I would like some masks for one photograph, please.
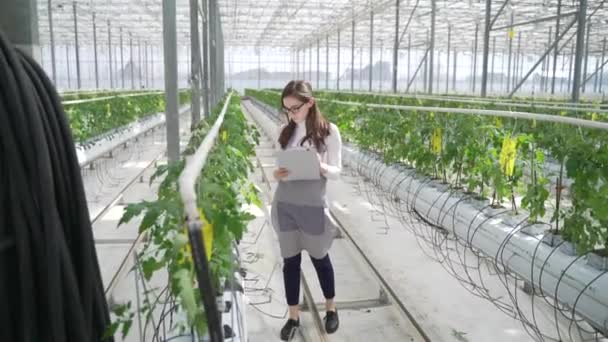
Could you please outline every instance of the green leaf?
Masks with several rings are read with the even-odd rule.
[[[126,207],[125,208],[122,216],[118,224],[118,226],[131,221],[134,217],[139,216],[143,210],[147,207],[147,203],[145,202],[141,202],[143,203],[130,204]]]

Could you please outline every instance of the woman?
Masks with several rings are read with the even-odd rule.
[[[293,337],[299,326],[299,305],[301,251],[306,250],[310,257],[316,270],[326,302],[325,330],[330,334],[336,331],[339,325],[337,310],[334,303],[335,291],[334,272],[328,253],[335,234],[335,228],[327,214],[325,192],[327,179],[337,179],[341,171],[341,140],[338,128],[323,117],[318,108],[309,83],[304,81],[290,81],[284,89],[281,97],[283,112],[289,122],[279,130],[278,144],[282,150],[305,147],[316,149],[320,165],[320,180],[299,180],[287,181],[290,170],[279,168],[274,171],[274,176],[278,183],[272,206],[272,221],[279,238],[281,253],[284,260],[283,273],[286,296],[289,307],[289,318],[281,331],[281,339],[287,341]]]

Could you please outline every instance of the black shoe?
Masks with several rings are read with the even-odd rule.
[[[338,315],[337,310],[335,311],[327,311],[324,319],[325,323],[325,327],[326,333],[331,334],[337,331],[339,326],[339,319]]]
[[[286,341],[290,341],[295,335],[299,326],[300,325],[299,320],[288,319],[288,320],[281,330],[280,337],[281,335],[281,340]]]

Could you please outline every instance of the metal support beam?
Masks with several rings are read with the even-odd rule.
[[[148,49],[148,45],[147,41],[144,41],[144,63],[145,85],[146,89],[149,89],[150,88],[149,83],[149,60]]]
[[[492,48],[492,59],[491,63],[490,80],[490,91],[493,91],[494,80],[495,70],[495,66],[496,46],[496,36],[493,37]]]
[[[55,54],[54,31],[53,25],[52,6],[52,0],[48,0],[48,18],[49,24],[50,44],[51,60],[52,76],[53,82],[56,86],[57,84],[56,73],[56,58]]]
[[[400,0],[396,0],[395,13],[395,29],[394,46],[393,55],[392,86],[392,92],[395,93],[397,92],[398,62],[399,38],[399,18]],[[353,25],[353,35],[354,33],[354,23]]]
[[[162,2],[163,16],[163,35],[164,57],[165,81],[165,97],[166,107],[165,112],[166,116],[167,144],[167,152],[169,164],[179,161],[179,127],[178,104],[178,88],[177,73],[178,69],[177,52],[176,13],[176,0],[165,0]]]
[[[430,41],[430,45],[428,55],[429,53],[430,59],[428,65],[429,65],[428,74],[428,93],[431,94],[433,93],[433,76],[434,60],[435,50],[434,52],[435,44],[435,38],[436,16],[437,9],[436,6],[436,0],[431,0],[431,26]]]
[[[202,33],[203,38],[202,41],[202,51],[203,49],[202,58],[202,81],[203,103],[203,116],[207,119],[210,115],[210,101],[209,68],[209,15],[208,0],[201,0],[202,8],[200,12],[201,17]]]
[[[574,71],[572,93],[572,102],[578,102],[580,98],[581,71],[582,61],[584,53],[585,35],[586,20],[587,0],[579,0],[579,8],[577,18],[577,33],[576,48],[574,66]]]
[[[452,81],[452,90],[455,91],[456,89],[456,83],[457,65],[457,52],[458,51],[454,50],[453,74]]]
[[[555,88],[556,74],[557,64],[558,54],[557,45],[554,51],[553,62],[552,80],[551,85],[551,95],[555,94]],[[560,26],[561,12],[561,8],[562,0],[558,0],[557,9],[556,29],[555,30],[555,39],[556,41],[559,35]]]
[[[406,32],[408,32],[408,30],[409,26],[418,7],[420,0],[416,0],[416,2],[414,6],[406,24],[404,27],[402,32],[399,38],[398,45],[399,46],[400,46],[402,42]]]
[[[327,34],[326,39],[326,66],[325,71],[326,69],[325,87],[328,91],[329,87],[329,37]]]
[[[409,81],[411,77],[411,44],[411,34],[409,34],[408,37],[408,47],[407,62],[408,66],[407,79]]]
[[[99,90],[99,81],[98,62],[98,58],[97,39],[96,18],[96,13],[94,12],[92,13],[93,35],[94,59],[95,82],[95,88]]]
[[[80,62],[79,49],[78,34],[77,13],[76,3],[75,0],[72,4],[73,10],[74,28],[75,48],[76,62],[77,84],[77,88],[81,90],[81,83]]]
[[[603,77],[604,71],[603,66],[600,70],[599,87],[599,93],[602,93],[603,83]],[[601,56],[602,65],[605,65],[602,63],[604,63],[606,51],[606,39],[604,36],[602,47],[602,58]]]
[[[495,15],[490,24],[490,29],[492,29],[492,28],[499,17],[502,13],[504,9],[509,2],[511,0],[505,0]]]
[[[608,60],[604,61],[600,65],[598,60],[597,62],[595,71],[588,76],[583,82],[583,85],[589,81],[593,78],[596,77],[597,73],[601,71],[599,70],[603,70],[603,68],[607,63],[608,65]]]
[[[337,79],[337,90],[340,90],[340,49],[341,51],[340,42],[340,31],[338,28],[337,35],[337,69],[336,67],[337,73],[336,77]]]
[[[538,61],[534,65],[526,75],[522,78],[517,86],[510,92],[509,97],[512,97],[513,95],[521,86],[528,78],[545,58],[561,40],[574,25],[578,21],[575,19],[567,26],[564,32],[560,34],[557,40],[552,43]],[[580,0],[585,1],[587,0]]]
[[[474,42],[473,59],[473,70],[472,74],[473,78],[472,83],[472,92],[475,93],[476,87],[477,62],[478,44],[479,24],[480,23],[476,23],[475,36]],[[491,1],[486,1],[487,4]]]
[[[592,27],[591,22],[588,22],[587,27],[585,44],[584,65],[582,77],[584,80],[587,76],[588,68],[589,53],[590,37],[591,25]],[[585,93],[586,89],[586,84],[584,81],[582,84],[582,92]]]
[[[312,83],[312,44],[309,48],[309,76],[308,81]]]
[[[123,30],[121,26],[120,29],[120,38],[119,36],[120,43],[119,41],[120,47],[120,61],[121,67],[120,65],[121,81],[121,86],[123,90],[125,87],[125,80],[124,76],[125,68],[124,62],[123,43]]]
[[[110,20],[107,20],[108,32],[108,40],[109,66],[110,87],[112,90],[114,87],[113,75],[112,56],[112,50],[111,29],[111,25]]]
[[[407,88],[406,89],[406,93],[410,91],[409,90],[417,75],[420,70],[425,62],[429,53],[430,48],[431,47],[427,48],[424,56],[422,60],[421,60],[412,77],[408,82]]]
[[[191,68],[192,72],[191,77],[191,87],[192,91],[191,102],[191,127],[193,128],[200,120],[201,97],[200,90],[200,71],[201,61],[200,44],[198,20],[198,0],[189,0],[190,10],[190,42],[192,47],[191,50]]]
[[[373,71],[373,45],[374,29],[373,31],[374,23],[374,14],[373,10],[371,11],[370,12],[370,44],[369,65],[369,89],[370,93],[372,91]]]
[[[569,62],[569,70],[567,86],[569,91],[572,91],[572,88],[570,88],[572,84],[573,69],[573,65],[575,57],[575,53],[574,51],[575,47],[573,44],[571,47]]]
[[[65,45],[66,57],[67,76],[68,88],[69,90],[71,87],[71,81],[70,72],[69,49],[69,45]]]
[[[512,33],[510,30],[507,34],[508,38],[508,53],[507,74],[507,91],[509,92],[511,89],[511,74],[512,54],[512,50],[513,40]],[[514,20],[514,18],[513,13],[511,13],[511,17],[510,20],[512,24]]]
[[[261,84],[261,53],[259,49],[259,47],[256,52],[258,58],[257,59],[257,87],[258,89],[262,89]]]
[[[551,54],[548,54],[546,58],[545,72],[544,79],[544,87],[543,91],[546,93],[548,92],[549,84],[549,73],[550,67],[549,69],[550,64],[550,60]],[[552,27],[549,27],[549,34],[547,46],[551,45],[552,35]],[[557,45],[556,44],[555,49],[557,49]]]
[[[483,51],[482,74],[481,97],[486,97],[487,93],[488,66],[489,62],[489,46],[491,25],[491,0],[486,0],[486,16],[485,20],[484,41]]]
[[[354,67],[355,59],[355,22],[353,19],[352,23],[351,38],[351,92],[354,91],[354,79],[355,71]]]
[[[451,39],[451,33],[452,25],[448,25],[448,31],[447,50],[447,56],[446,75],[446,81],[445,90],[446,94],[448,93],[449,89],[449,79],[450,63],[450,59]]]
[[[135,89],[134,72],[135,65],[134,61],[133,42],[132,34],[133,33],[129,32],[130,56],[130,67],[131,85],[131,89]]]
[[[143,78],[142,73],[142,53],[141,49],[142,47],[141,43],[141,39],[138,39],[137,43],[138,51],[138,81],[137,88],[140,89],[143,82],[142,83]]]
[[[517,51],[516,51],[513,76],[512,84],[516,84],[517,82],[518,77],[519,73],[518,72],[520,69],[523,70],[523,62],[520,55],[521,47],[521,32],[518,32],[518,36]]]
[[[317,40],[317,59],[316,78],[316,82],[315,87],[317,88],[321,88],[320,85],[320,46],[320,42],[321,41]]]
[[[515,27],[533,24],[539,23],[547,21],[553,21],[557,19],[559,17],[563,18],[576,15],[577,13],[578,12],[574,11],[555,16],[545,17],[527,21],[518,23],[511,23],[511,24],[499,27],[493,28],[491,29],[494,31],[502,30]]]

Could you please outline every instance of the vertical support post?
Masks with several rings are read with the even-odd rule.
[[[515,58],[514,68],[512,84],[517,84],[519,71],[523,72],[523,61],[520,55],[521,43],[521,32],[518,32],[518,40],[516,53]]]
[[[379,81],[379,91],[381,92],[383,88],[383,42],[384,41],[380,40],[380,65],[379,70],[380,74]]]
[[[446,54],[447,52],[446,78],[445,92],[448,93],[449,89],[449,81],[450,61],[451,40],[451,32],[452,26],[448,24],[448,34],[447,49]],[[409,69],[409,64],[408,67]]]
[[[408,34],[408,45],[407,64],[408,64],[407,71],[408,69],[407,76],[408,83],[410,79],[411,81],[411,34]]]
[[[602,47],[601,68],[600,72],[599,85],[599,93],[602,93],[603,83],[604,64],[606,48],[606,39],[604,36]]]
[[[257,87],[258,89],[262,89],[261,86],[261,54],[258,47],[256,53],[258,58],[257,73]]]
[[[507,74],[507,92],[510,92],[511,88],[511,72],[512,58],[513,38],[512,29],[509,29],[508,34],[508,42],[509,40],[508,53]],[[512,12],[511,14],[510,23],[512,27],[514,20],[514,16]]]
[[[203,40],[202,42],[203,48],[202,61],[202,81],[203,103],[203,117],[208,118],[210,114],[210,101],[209,94],[210,96],[209,81],[209,19],[209,15],[208,0],[202,0],[202,12],[201,19]]]
[[[351,92],[354,92],[354,79],[355,71],[354,67],[355,59],[355,22],[356,21],[352,20],[351,42]]]
[[[595,68],[596,72],[594,76],[594,93],[597,93],[598,83],[598,75],[597,70],[599,70],[599,59],[596,58],[596,64]]]
[[[130,32],[129,31],[130,51],[130,67],[131,85],[131,89],[135,89],[134,74],[135,63],[134,62],[133,43],[132,33]]]
[[[374,23],[374,15],[373,8],[370,12],[370,44],[369,65],[369,92],[373,91],[372,90],[373,74],[373,40],[374,34],[373,36],[374,30],[373,31]]]
[[[320,41],[321,40],[317,39],[317,59],[316,78],[316,83],[315,87],[318,88],[320,88],[320,47]]]
[[[144,41],[144,59],[145,81],[146,89],[148,89],[150,88],[149,83],[149,63],[148,46],[148,42],[146,41]]]
[[[487,81],[488,77],[489,55],[489,47],[491,24],[491,0],[486,0],[486,10],[484,38],[483,54],[482,71],[481,97],[487,97]]]
[[[569,70],[567,86],[569,91],[572,91],[572,85],[573,69],[573,65],[575,58],[574,45],[571,45],[569,63]]]
[[[476,89],[476,85],[477,65],[478,43],[479,23],[476,23],[475,37],[474,44],[473,61],[474,59],[473,66],[473,80],[472,89],[473,93],[474,93]],[[490,1],[486,1],[486,3],[488,2]]]
[[[490,76],[490,91],[493,91],[495,69],[495,65],[496,45],[496,36],[494,36],[492,40],[493,41],[492,44],[493,45],[492,50],[492,56]]]
[[[580,99],[581,69],[584,52],[586,19],[587,0],[579,0],[579,8],[577,16],[578,21],[577,26],[577,32],[576,49],[574,67],[574,77],[572,91],[572,102],[578,102]]]
[[[177,63],[177,44],[176,21],[176,4],[175,0],[162,0],[163,18],[163,35],[165,74],[165,97],[166,107],[165,111],[166,117],[167,141],[167,152],[169,163],[179,161],[179,128],[178,105]]]
[[[310,45],[309,48],[309,76],[308,81],[312,83],[312,77],[313,79],[312,72],[313,72],[312,69],[312,45]]]
[[[80,63],[79,49],[78,34],[77,13],[76,3],[75,0],[72,4],[73,10],[74,27],[75,47],[76,62],[77,84],[77,88],[81,90],[81,84]]]
[[[93,35],[94,59],[95,82],[95,88],[99,90],[99,82],[98,63],[98,55],[97,42],[96,17],[96,13],[94,12],[92,13]]]
[[[433,93],[433,78],[434,56],[435,37],[436,15],[436,0],[431,0],[431,26],[430,43],[430,47],[429,51],[430,57],[428,64],[429,65],[428,74],[428,81],[429,79],[428,88],[428,93],[431,94]]]
[[[112,55],[112,50],[111,29],[111,25],[110,20],[107,21],[108,31],[108,44],[109,50],[108,48],[109,54],[109,67],[110,85],[110,89],[114,88],[113,76]]]
[[[326,83],[325,87],[328,91],[329,89],[329,37],[330,36],[326,35],[326,74],[325,83]]]
[[[362,90],[363,88],[363,47],[360,48],[359,61],[359,73],[358,71],[359,79],[359,90]]]
[[[190,10],[190,42],[192,47],[191,50],[191,60],[192,64],[191,68],[192,72],[191,79],[191,87],[192,91],[191,104],[191,126],[194,127],[200,120],[200,109],[201,105],[200,86],[200,61],[201,57],[199,39],[198,16],[198,0],[189,0]]]
[[[69,53],[69,45],[66,44],[65,48],[66,54],[66,59],[67,75],[68,89],[71,89],[71,81],[70,72]]]
[[[587,78],[588,68],[589,53],[590,39],[591,23],[590,21],[587,25],[586,40],[585,45],[584,64],[584,68],[582,76],[582,92],[585,93],[586,89],[586,82],[583,81]]]
[[[558,45],[556,45],[554,49],[553,66],[552,78],[551,87],[551,95],[555,94],[555,90],[556,72],[558,55],[559,51],[558,49]],[[560,24],[561,10],[561,6],[562,0],[558,0],[557,9],[556,29],[555,30],[555,40],[557,40],[559,36]]]
[[[543,92],[547,93],[549,89],[549,74],[551,61],[550,59],[551,55],[549,53],[546,58],[545,71],[544,79],[545,79]],[[549,27],[549,34],[547,46],[548,48],[552,43],[551,41],[553,36],[552,31],[552,27]],[[558,45],[557,43],[556,46]]]
[[[456,89],[456,85],[457,67],[457,52],[458,51],[454,50],[453,74],[452,83],[452,90],[455,91]]]
[[[120,60],[121,86],[123,90],[125,87],[125,80],[124,76],[125,68],[124,62],[123,43],[123,29],[121,26],[119,31],[120,33],[119,39],[120,49]]]
[[[48,10],[50,42],[50,46],[52,70],[52,76],[53,82],[56,86],[57,84],[56,71],[56,62],[54,36],[53,20],[52,13],[52,0],[48,0]]]
[[[396,0],[395,11],[395,33],[394,42],[393,59],[392,82],[392,92],[395,93],[397,92],[398,62],[399,38],[399,18],[400,0]],[[354,31],[354,23],[353,25],[353,33]],[[434,16],[434,13],[431,15]]]
[[[340,29],[338,29],[337,34],[337,69],[336,67],[337,72],[336,76],[337,80],[336,79],[337,85],[337,90],[340,90],[340,54],[341,50],[340,41]]]
[[[143,83],[142,80],[143,79],[142,72],[142,54],[141,47],[142,47],[141,43],[141,39],[138,39],[137,45],[138,49],[138,83],[137,88],[139,89]],[[177,55],[177,50],[176,52],[176,57]]]

